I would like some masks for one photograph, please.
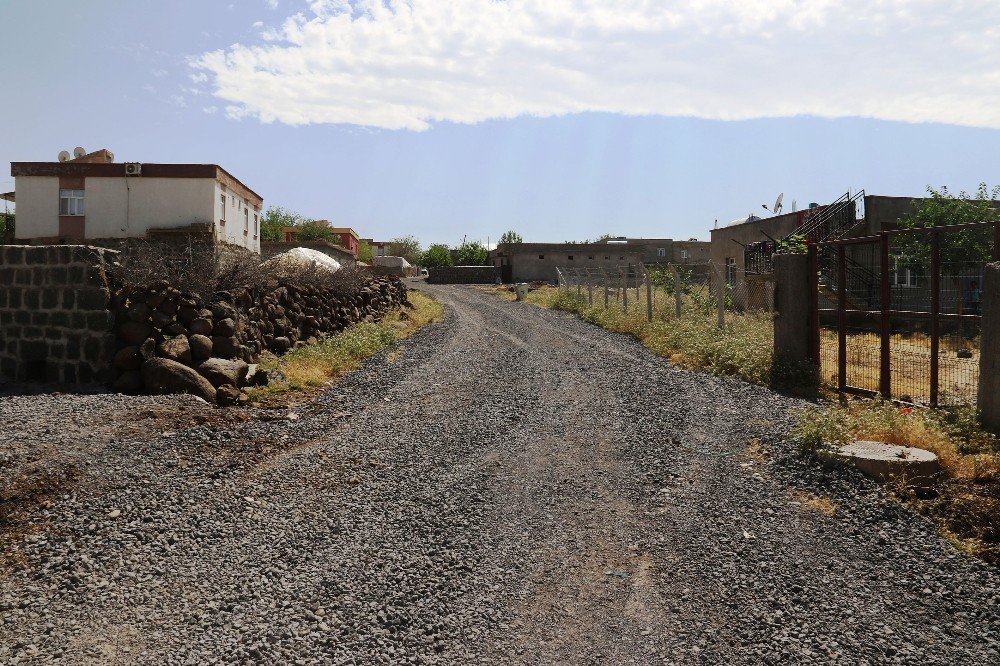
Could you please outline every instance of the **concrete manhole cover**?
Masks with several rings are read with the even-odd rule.
[[[861,440],[838,448],[835,453],[838,458],[857,467],[869,475],[884,481],[900,477],[913,481],[924,482],[930,481],[941,469],[937,455],[924,449]]]

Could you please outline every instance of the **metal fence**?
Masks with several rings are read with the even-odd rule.
[[[592,305],[629,310],[633,309],[644,310],[649,322],[658,315],[679,318],[687,316],[715,316],[720,326],[724,324],[727,313],[739,313],[750,307],[763,310],[773,309],[773,281],[755,276],[746,276],[730,267],[729,271],[712,263],[696,264],[636,264],[629,263],[606,267],[557,267],[559,290],[572,292]]]

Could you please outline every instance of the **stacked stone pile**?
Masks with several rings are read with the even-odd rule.
[[[250,376],[250,366],[265,348],[279,354],[338,332],[357,322],[378,320],[388,311],[407,302],[406,287],[395,277],[370,278],[354,294],[312,284],[273,284],[265,290],[246,288],[231,292],[219,292],[208,302],[195,293],[184,292],[163,280],[140,288],[123,287],[118,293],[117,334],[121,347],[113,359],[117,377],[114,388],[125,393],[192,393],[208,401],[226,405],[238,401],[247,382],[267,382],[262,372]]]

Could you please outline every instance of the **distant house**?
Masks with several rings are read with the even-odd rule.
[[[516,243],[500,244],[492,254],[493,264],[501,269],[501,276],[505,282],[540,281],[553,282],[557,280],[556,268],[586,268],[612,270],[626,265],[669,263],[700,266],[707,262],[710,243],[693,240],[685,241],[675,241],[671,239],[650,239],[619,237],[606,239],[595,243]]]
[[[39,244],[91,242],[95,244],[127,238],[170,238],[182,235],[193,235],[259,252],[259,227],[263,198],[217,164],[167,164],[114,162],[114,155],[105,149],[71,158],[64,152],[58,162],[13,162],[10,173],[14,177],[17,208],[16,242]]]
[[[368,244],[372,248],[373,256],[378,257],[383,256],[387,256],[387,250],[388,242],[376,241],[370,238],[362,239],[359,242]]]

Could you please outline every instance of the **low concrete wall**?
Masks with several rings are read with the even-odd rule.
[[[982,310],[982,324],[978,405],[983,425],[994,432],[1000,433],[1000,262],[987,265],[984,271],[981,306]]]
[[[116,347],[111,294],[106,269],[116,252],[90,246],[0,246],[0,376],[19,381],[45,381],[73,385],[107,381],[111,375],[111,363]]]
[[[454,266],[450,267],[428,268],[428,283],[437,284],[494,284],[499,280],[500,274],[499,267],[489,266]]]

